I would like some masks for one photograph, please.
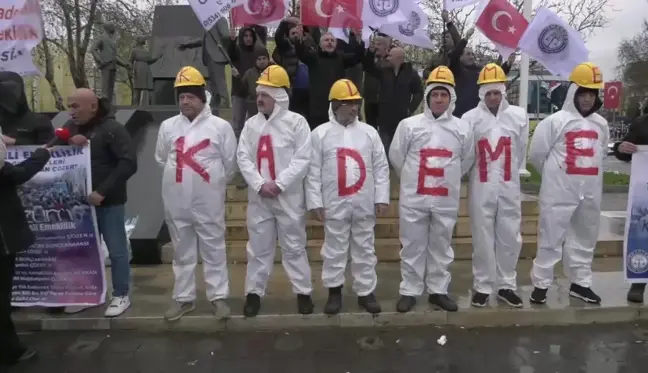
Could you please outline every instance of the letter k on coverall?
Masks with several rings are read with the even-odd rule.
[[[349,250],[351,254],[353,282],[353,290],[360,296],[366,296],[374,292],[377,282],[375,267],[377,260],[374,246],[375,204],[389,204],[390,183],[388,162],[380,137],[376,129],[358,120],[345,127],[338,123],[330,109],[330,121],[317,127],[312,133],[313,153],[306,184],[307,202],[308,210],[325,208],[325,241],[321,251],[323,261],[322,280],[325,288],[335,288],[343,285],[345,281],[345,271]]]
[[[229,289],[225,239],[225,201],[227,184],[236,172],[236,137],[229,123],[213,115],[207,103],[202,111],[191,123],[182,113],[164,121],[160,127],[155,155],[156,159],[164,168],[162,182],[162,195],[165,211],[165,218],[174,247],[173,271],[176,279],[173,292],[173,299],[179,302],[193,302],[196,297],[195,272],[199,252],[202,258],[208,301],[228,298]]]
[[[272,96],[277,100],[274,110],[267,120],[261,111],[247,121],[241,134],[237,155],[240,171],[248,185],[248,199],[247,222],[249,241],[247,245],[247,256],[248,260],[245,293],[263,296],[272,271],[277,239],[282,249],[282,264],[292,284],[294,293],[308,295],[312,292],[311,272],[306,249],[307,239],[306,235],[304,179],[307,172],[311,156],[311,144],[310,129],[307,122],[301,115],[288,111],[288,97],[282,98]],[[267,181],[275,181],[281,192],[276,198],[264,198],[259,193],[261,188]],[[274,90],[265,88],[269,93],[285,91],[281,88]]]
[[[404,119],[397,128],[389,153],[389,157],[394,170],[400,177],[400,198],[399,202],[402,281],[400,285],[400,294],[406,296],[418,296],[423,293],[425,280],[427,291],[431,294],[447,294],[451,278],[448,268],[454,259],[454,252],[451,246],[453,230],[456,222],[460,198],[461,178],[470,168],[474,161],[474,140],[472,128],[468,123],[452,115],[456,100],[456,93],[451,85],[433,83],[428,85],[425,93],[426,101],[424,113]],[[431,90],[440,86],[448,89],[451,95],[451,101],[448,110],[438,118],[434,118],[427,99]]]

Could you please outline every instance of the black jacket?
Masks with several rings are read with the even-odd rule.
[[[367,53],[364,63],[364,68],[366,73],[378,79],[380,83],[380,88],[378,96],[379,105],[378,112],[377,125],[381,133],[393,135],[400,121],[412,115],[417,109],[423,98],[423,87],[421,79],[418,73],[410,63],[404,63],[399,70],[397,76],[392,67],[377,67],[374,62],[374,57],[373,53]]]
[[[3,134],[16,140],[15,145],[43,145],[50,141],[54,136],[54,129],[48,117],[32,112],[29,107],[24,90],[24,83],[20,75],[16,73],[6,71],[0,73],[0,126]]]
[[[137,170],[136,154],[129,134],[123,125],[116,121],[110,113],[109,105],[104,100],[100,100],[99,109],[96,116],[88,124],[78,125],[74,121],[69,121],[63,126],[69,129],[71,136],[79,134],[84,136],[90,140],[92,184],[93,190],[105,197],[101,206],[121,205],[126,203],[127,199],[126,185],[128,180]]]
[[[17,191],[18,186],[28,181],[41,170],[46,165],[50,158],[50,152],[44,149],[37,149],[30,158],[18,164],[14,165],[6,163],[0,170],[0,256],[17,253],[26,249],[34,243],[34,236],[28,224],[23,206]]]
[[[239,31],[236,43],[232,42],[230,45],[228,53],[233,64],[239,72],[239,76],[237,77],[232,76],[232,87],[231,91],[234,96],[245,98],[245,95],[240,95],[242,82],[241,81],[245,73],[251,68],[256,67],[256,60],[259,50],[264,47],[264,45],[255,31],[254,27],[242,27]],[[253,44],[250,46],[244,45],[243,36],[246,31],[252,31],[253,39]]]
[[[618,149],[620,143],[626,141],[632,143],[636,145],[648,145],[648,112],[643,115],[637,118],[632,122],[629,128],[628,132],[621,142],[616,143],[614,147],[614,151],[616,158],[622,161],[629,162],[632,160],[632,154],[627,154],[619,152]]]

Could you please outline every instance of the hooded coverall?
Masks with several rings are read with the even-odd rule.
[[[400,285],[400,294],[406,296],[419,296],[424,292],[424,280],[429,294],[447,294],[451,278],[448,268],[454,259],[454,252],[451,246],[453,230],[456,222],[460,199],[461,177],[471,168],[475,158],[473,130],[470,124],[452,115],[456,100],[456,94],[452,86],[433,83],[428,85],[425,94],[426,102],[424,113],[404,119],[399,124],[389,151],[389,158],[395,171],[400,177],[400,195],[399,204],[400,238],[402,249],[400,253],[402,281]],[[449,109],[436,119],[432,113],[427,98],[431,91],[439,86],[450,90],[451,99]]]

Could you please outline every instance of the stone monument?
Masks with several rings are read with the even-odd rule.
[[[115,28],[111,23],[102,23],[103,33],[97,37],[95,42],[91,49],[91,53],[97,66],[100,71],[101,77],[101,96],[108,99],[111,103],[114,98],[113,94],[115,85],[117,65],[128,69],[127,64],[123,62],[118,55]]]
[[[151,65],[161,58],[161,53],[154,58],[146,45],[147,41],[146,37],[141,36],[136,38],[135,44],[131,51],[130,62],[132,66],[133,77],[132,90],[132,102],[134,106],[147,106],[151,104],[151,97],[154,89],[153,76],[151,70]]]

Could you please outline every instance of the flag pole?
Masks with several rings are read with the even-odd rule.
[[[520,71],[519,88],[519,98],[518,105],[526,111],[528,106],[529,77],[529,56],[522,52],[521,57]],[[530,20],[532,13],[532,0],[523,0],[523,16],[528,20]],[[530,174],[526,168],[526,158],[523,163],[523,166],[520,171],[520,176],[529,178]],[[541,172],[541,169],[536,171]],[[540,118],[536,118],[537,121]]]

